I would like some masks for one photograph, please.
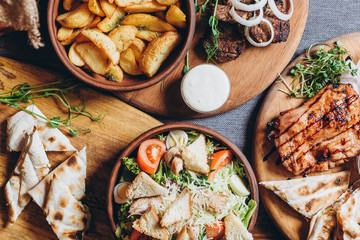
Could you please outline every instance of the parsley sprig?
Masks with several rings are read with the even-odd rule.
[[[50,83],[42,84],[31,86],[26,83],[14,86],[11,90],[7,91],[0,92],[0,103],[7,104],[11,107],[16,107],[26,112],[44,120],[48,122],[53,128],[57,128],[60,126],[64,127],[69,130],[71,135],[76,136],[80,132],[91,132],[91,129],[72,129],[70,126],[73,119],[79,116],[84,116],[88,118],[92,121],[101,122],[103,117],[100,113],[95,117],[90,113],[86,110],[86,106],[83,101],[79,106],[72,107],[70,103],[65,95],[76,88],[82,84],[74,84],[70,86],[64,86],[64,84],[70,83],[70,80],[59,80]],[[19,105],[22,103],[30,103],[34,104],[34,99],[41,98],[47,98],[49,97],[55,97],[66,107],[68,111],[68,115],[66,118],[56,117],[49,119],[25,108]]]
[[[285,81],[280,74],[280,81],[284,83],[290,92],[280,90],[291,96],[297,98],[310,98],[312,97],[325,86],[331,84],[338,84],[340,81],[341,74],[348,72],[352,74],[353,76],[357,74],[357,69],[351,69],[351,63],[346,63],[346,59],[349,55],[349,51],[342,48],[342,42],[337,41],[334,47],[326,51],[324,45],[320,46],[318,51],[313,56],[310,53],[313,46],[310,46],[306,51],[306,55],[302,61],[302,62],[296,64],[289,72],[295,77],[293,81],[289,86]]]

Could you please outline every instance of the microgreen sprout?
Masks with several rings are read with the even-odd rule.
[[[337,41],[333,47],[326,51],[324,45],[321,45],[315,54],[311,55],[311,51],[314,46],[311,46],[306,49],[306,54],[303,60],[295,65],[290,71],[290,74],[295,77],[291,84],[286,83],[286,82],[280,74],[280,82],[284,83],[289,91],[281,91],[291,96],[297,98],[310,98],[312,97],[325,86],[331,84],[338,84],[340,81],[341,74],[348,72],[352,74],[353,76],[357,74],[357,69],[351,69],[351,63],[346,63],[346,59],[349,55],[349,51],[343,49],[340,41]]]
[[[24,111],[37,117],[47,121],[51,127],[56,128],[62,126],[68,129],[71,135],[76,136],[80,132],[84,132],[88,133],[92,131],[89,129],[75,129],[75,130],[70,127],[73,119],[79,116],[84,116],[88,118],[92,121],[98,122],[102,122],[103,117],[100,113],[95,117],[90,113],[86,110],[86,106],[83,101],[79,106],[72,107],[69,102],[65,95],[76,88],[82,84],[74,84],[70,86],[64,87],[64,83],[70,83],[70,80],[59,80],[50,83],[42,84],[31,86],[26,83],[17,85],[8,91],[0,92],[0,103],[7,104],[11,107],[16,107]],[[55,117],[49,119],[25,108],[20,106],[20,103],[29,103],[34,104],[34,99],[41,98],[47,98],[49,97],[53,97],[57,99],[67,108],[68,112],[67,118]]]

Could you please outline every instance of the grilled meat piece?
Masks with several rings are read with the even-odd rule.
[[[278,19],[273,13],[268,4],[267,3],[264,7],[264,18],[265,18],[270,21],[274,29],[274,38],[272,42],[273,43],[283,42],[286,41],[290,32],[290,25],[289,21],[286,21]],[[268,41],[269,38],[270,40],[270,29],[269,27],[266,23],[262,22],[261,23],[255,26],[251,27],[249,32],[252,38],[258,42],[264,42]],[[283,12],[286,12],[286,8],[285,8],[282,0],[276,0],[275,2],[279,10]]]
[[[288,170],[296,175],[318,171],[324,171],[344,163],[349,158],[356,156],[360,153],[360,101],[358,95],[351,85],[342,84],[340,85],[328,85],[301,106],[281,113],[279,117],[273,121],[274,129],[273,133],[275,137],[274,142],[279,153],[283,164]]]
[[[220,36],[218,40],[218,49],[216,55],[216,59],[220,62],[227,62],[235,59],[246,49],[246,40],[244,34],[244,27],[234,21],[229,12],[232,6],[231,2],[228,0],[220,0],[216,10],[216,16],[219,21],[218,28],[220,32]],[[270,21],[274,29],[274,36],[273,43],[282,42],[287,40],[290,30],[290,26],[289,21],[284,21],[277,18],[273,13],[267,3],[264,7],[264,17]],[[253,39],[258,42],[266,42],[270,37],[270,28],[266,23],[262,22],[261,23],[250,28],[250,34]],[[203,43],[204,48],[207,49],[207,46],[215,44],[212,34],[208,34]],[[236,10],[237,14],[245,19],[250,19],[255,13]],[[282,0],[274,0],[279,9],[284,12],[286,11]],[[208,8],[208,12],[211,16],[214,11],[214,4],[210,4]],[[254,0],[244,0],[245,3],[254,3]]]
[[[243,35],[239,32],[237,24],[232,24],[221,22],[220,21],[218,27],[220,34],[218,41],[218,49],[216,55],[216,59],[220,62],[225,62],[230,61],[235,59],[245,50],[246,46],[245,39]],[[214,40],[212,34],[211,37],[207,37],[203,42],[205,49],[210,45],[210,46],[214,44]]]

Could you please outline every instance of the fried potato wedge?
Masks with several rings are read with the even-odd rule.
[[[91,40],[97,47],[101,49],[104,54],[109,58],[114,65],[118,64],[120,56],[115,44],[108,36],[93,29],[84,29],[82,32],[83,35]]]
[[[82,25],[88,20],[92,13],[90,11],[87,6],[87,4],[83,3],[85,4],[82,4],[77,8],[69,12],[63,14],[59,15],[56,19],[62,26],[70,28],[77,28]]]
[[[146,48],[146,44],[140,39],[139,38],[135,38],[131,45],[128,47],[132,50],[133,50],[136,61],[139,62],[142,55]]]
[[[134,52],[129,48],[128,48],[120,54],[120,61],[119,63],[121,68],[127,73],[131,75],[139,75],[143,74],[138,65],[135,58]]]
[[[123,79],[123,75],[124,77],[123,70],[118,66],[120,65],[114,65],[110,64],[108,68],[108,70],[105,76],[110,80],[118,82],[121,82]]]
[[[91,41],[88,37],[84,36],[81,32],[77,38],[76,37],[76,42],[79,43],[91,42]],[[100,33],[101,33],[103,32],[99,29],[95,27],[96,28],[92,28],[92,30],[96,31]]]
[[[87,27],[88,28],[92,28],[97,27],[97,25],[101,20],[102,19],[98,16],[97,15]]]
[[[120,7],[125,7],[133,5],[137,5],[153,1],[151,0],[115,0],[115,4]]]
[[[62,27],[60,27],[57,33],[57,38],[59,41],[63,41],[69,38],[70,37],[71,37],[72,32],[73,34],[74,29],[70,28]]]
[[[151,31],[162,32],[175,31],[177,30],[173,26],[157,17],[147,14],[137,13],[139,14],[132,14],[125,16],[125,17],[121,23],[123,25],[131,25],[135,26],[139,28],[144,28]]]
[[[86,21],[82,24],[78,26],[78,28],[82,28],[87,27],[91,24],[93,20],[95,15],[92,13],[91,14]]]
[[[81,33],[82,29],[77,29],[73,31],[70,37],[65,40],[59,43],[61,43],[61,45],[67,45],[72,44],[79,35]]]
[[[63,6],[64,10],[68,10],[67,11],[71,10],[72,5],[74,1],[75,0],[63,0]]]
[[[181,9],[174,5],[171,5],[169,9],[166,14],[166,21],[173,25],[174,26],[180,28],[186,28],[186,16],[182,11]]]
[[[132,13],[139,13],[143,12],[147,13],[160,11],[164,11],[168,8],[167,7],[158,3],[154,0],[152,1],[147,3],[143,3],[138,5],[132,5],[125,7],[124,8],[125,12]]]
[[[71,46],[68,53],[68,56],[71,62],[75,65],[80,67],[85,65],[85,63],[81,56],[80,56],[76,50],[77,49],[75,49],[78,44],[77,42],[74,42]]]
[[[146,30],[138,30],[137,35],[136,33],[136,37],[137,37],[144,40],[149,41],[149,42],[162,35],[162,33],[155,32]]]
[[[115,11],[117,7],[115,4],[108,2],[110,1],[104,0],[100,0],[100,5],[105,14],[108,18],[111,18]]]
[[[106,57],[102,52],[95,44],[91,43],[83,43],[76,46],[75,49],[90,69],[94,72],[102,75],[106,73],[109,65]]]
[[[123,25],[121,26],[120,26],[111,31],[108,35],[110,39],[114,42],[118,50],[121,52],[125,50],[131,45],[135,38],[137,31],[138,31],[136,27],[129,25]]]
[[[180,33],[172,32],[165,32],[161,37],[157,38],[150,42],[148,46],[145,50],[140,61],[140,69],[149,77],[151,77],[157,72],[161,65],[175,47],[180,43],[181,39]]]
[[[123,19],[125,15],[125,11],[121,7],[117,7],[111,18],[105,18],[96,26],[104,32],[108,32],[116,28]]]
[[[178,0],[156,0],[159,4],[164,5],[172,5],[178,2]]]
[[[99,17],[104,17],[105,15],[105,14],[101,7],[99,2],[97,1],[99,0],[89,0],[88,3],[88,7],[90,11],[96,15],[101,16]]]

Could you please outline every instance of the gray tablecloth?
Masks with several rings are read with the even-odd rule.
[[[314,43],[323,41],[342,34],[358,31],[360,30],[360,0],[311,0],[307,22],[305,30],[299,46],[294,56],[295,57],[303,51],[303,49]],[[263,93],[241,106],[233,110],[223,114],[203,119],[199,119],[189,120],[191,122],[203,125],[214,129],[226,136],[242,149],[247,157],[251,160],[251,151],[252,139],[256,117],[266,92],[265,90]],[[39,1],[41,24],[41,33],[47,46],[39,50],[32,49],[27,43],[27,37],[25,33],[13,33],[0,37],[0,56],[8,57],[14,59],[33,64],[61,73],[68,72],[58,59],[53,49],[47,36],[46,23],[46,9],[47,1],[41,0]],[[159,118],[159,120],[166,122],[172,122],[169,119]]]

